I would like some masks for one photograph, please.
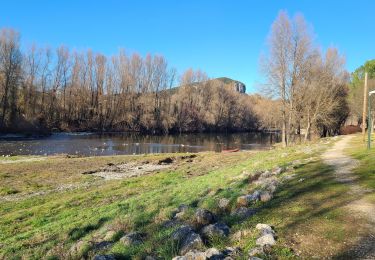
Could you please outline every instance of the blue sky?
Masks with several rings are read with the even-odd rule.
[[[296,0],[292,1],[201,0],[174,0],[91,1],[56,0],[42,1],[21,1],[2,1],[0,11],[0,27],[11,27],[21,32],[23,48],[29,46],[33,43],[43,46],[56,47],[63,44],[71,49],[82,50],[90,49],[109,55],[116,54],[120,47],[130,52],[161,54],[166,57],[170,65],[176,67],[180,73],[190,67],[203,69],[211,77],[227,76],[244,82],[250,92],[257,91],[256,85],[263,80],[259,70],[259,57],[266,48],[266,39],[273,21],[280,10],[287,10],[290,15],[300,11],[314,28],[316,40],[324,49],[331,46],[337,47],[347,57],[347,68],[350,72],[369,59],[375,58],[375,34],[374,23],[375,1],[318,1]]]

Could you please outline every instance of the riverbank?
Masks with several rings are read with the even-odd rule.
[[[8,259],[20,257],[35,259],[45,258],[56,259],[91,257],[98,255],[111,255],[120,259],[142,259],[149,256],[159,259],[169,259],[181,253],[180,242],[173,241],[173,235],[180,225],[191,225],[202,238],[198,249],[203,250],[214,247],[223,253],[226,247],[238,248],[236,258],[247,259],[249,251],[257,247],[258,232],[255,227],[260,223],[271,224],[276,235],[276,243],[265,251],[259,252],[258,256],[268,258],[278,257],[282,259],[315,258],[334,258],[358,243],[358,239],[365,236],[367,225],[355,225],[351,223],[365,223],[361,217],[348,214],[344,206],[355,199],[347,184],[338,182],[335,178],[333,167],[324,163],[321,155],[341,137],[322,139],[316,143],[266,151],[248,151],[232,153],[214,153],[210,152],[127,156],[70,157],[64,156],[19,156],[0,159],[0,242],[0,258]],[[202,231],[196,222],[196,212],[200,209],[209,210],[220,223],[224,223],[230,229],[223,235],[208,239],[203,238]],[[371,185],[369,170],[362,162],[374,157],[375,153],[363,151],[357,135],[353,140],[353,152],[360,162],[359,173],[361,182]],[[273,180],[274,187],[272,193],[268,184],[269,198],[243,204],[242,196],[261,190],[266,181],[260,183],[258,179]],[[239,220],[235,212],[241,211],[256,213]],[[139,235],[135,244],[128,241],[132,231]]]

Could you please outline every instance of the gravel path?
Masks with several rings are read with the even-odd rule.
[[[346,207],[351,214],[355,214],[359,217],[364,217],[367,221],[366,226],[369,232],[369,236],[361,238],[358,244],[340,257],[340,259],[375,259],[375,205],[364,198],[366,194],[375,191],[365,189],[358,184],[356,176],[352,172],[358,164],[358,161],[348,156],[343,151],[348,148],[349,143],[353,136],[348,135],[339,141],[330,149],[322,155],[323,159],[325,163],[334,167],[335,169],[335,176],[338,181],[350,185],[350,192],[358,199],[351,202]]]

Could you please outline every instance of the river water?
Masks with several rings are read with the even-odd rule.
[[[206,133],[157,136],[128,133],[108,133],[104,134],[90,133],[58,133],[45,137],[25,137],[14,135],[6,135],[0,136],[0,156],[13,155],[43,155],[66,154],[75,154],[89,156],[99,155],[136,154],[161,153],[188,152],[214,151],[219,152],[227,149],[254,150],[268,149],[275,141],[279,141],[280,135],[273,133],[257,133],[210,134]]]

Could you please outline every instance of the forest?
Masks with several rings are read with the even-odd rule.
[[[120,50],[116,55],[109,57],[91,50],[80,52],[61,46],[54,50],[50,48],[33,45],[25,48],[20,47],[20,33],[12,29],[5,28],[0,31],[0,131],[5,132],[47,133],[53,131],[132,131],[163,134],[169,133],[271,130],[281,130],[283,145],[293,142],[295,134],[301,134],[307,141],[313,136],[324,136],[337,134],[350,113],[349,104],[349,87],[351,78],[345,67],[345,57],[335,48],[329,48],[323,52],[313,39],[313,32],[302,16],[289,17],[287,13],[281,11],[273,24],[267,40],[267,52],[261,59],[260,66],[266,82],[262,83],[258,94],[241,93],[236,88],[234,80],[210,79],[204,71],[189,69],[179,75],[163,56],[149,54],[145,56]]]

